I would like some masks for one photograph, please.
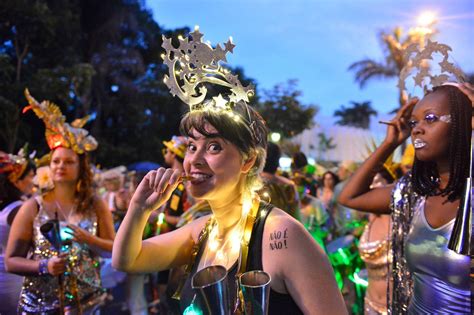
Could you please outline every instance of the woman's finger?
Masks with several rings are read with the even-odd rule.
[[[172,173],[173,175],[173,170],[171,169],[167,169],[161,178],[157,188],[158,189],[157,191],[161,194],[163,194],[169,185],[169,183]]]
[[[157,174],[155,178],[154,177],[153,190],[156,192],[160,193],[159,186],[160,183],[163,177],[164,176],[165,176],[167,169],[163,168],[160,168],[157,172]]]
[[[152,170],[154,171],[150,171],[145,177],[145,181],[146,180],[148,181],[148,185],[149,189],[153,190],[156,174],[158,170]]]

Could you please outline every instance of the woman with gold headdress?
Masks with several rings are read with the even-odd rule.
[[[302,225],[282,210],[260,201],[254,192],[259,188],[259,174],[265,161],[265,151],[267,140],[267,131],[264,121],[256,111],[247,105],[249,89],[241,85],[236,76],[224,70],[217,64],[234,46],[230,40],[225,45],[225,50],[219,45],[215,50],[201,41],[202,34],[196,29],[191,35],[192,39],[180,40],[180,49],[172,48],[170,39],[164,38],[163,47],[168,51],[164,61],[170,66],[170,76],[176,73],[174,66],[183,66],[185,87],[181,90],[175,77],[165,79],[173,94],[177,94],[191,106],[191,111],[181,120],[181,131],[189,140],[184,162],[185,179],[189,181],[189,192],[195,199],[208,201],[213,214],[200,218],[172,232],[142,241],[141,236],[150,213],[166,202],[172,192],[183,179],[183,175],[180,171],[162,168],[148,173],[137,188],[126,216],[118,232],[113,251],[113,262],[116,268],[131,272],[149,272],[187,264],[187,276],[176,296],[180,296],[181,311],[185,313],[195,311],[208,312],[207,307],[226,306],[221,308],[226,314],[238,313],[241,294],[236,279],[249,270],[262,270],[270,276],[269,314],[342,314],[346,312],[328,260],[323,251],[306,231]],[[229,293],[228,299],[208,301],[196,290],[198,275],[214,269],[225,272],[228,285],[223,285],[224,291]],[[204,81],[218,83],[231,88],[232,93],[226,99],[220,94],[211,100],[204,100],[205,96],[196,96],[191,89]],[[205,94],[205,87],[199,87],[200,92]],[[206,76],[211,73],[219,78]],[[210,62],[205,67],[201,62]],[[171,53],[176,59],[171,60]]]
[[[45,122],[47,142],[50,148],[50,167],[54,188],[46,193],[30,199],[20,208],[11,230],[6,253],[6,265],[9,272],[25,276],[18,309],[21,314],[40,313],[88,313],[99,303],[103,295],[100,279],[98,255],[105,255],[111,251],[114,235],[111,214],[101,199],[93,194],[92,185],[92,175],[88,160],[87,151],[94,150],[97,146],[95,139],[88,135],[87,131],[81,128],[86,121],[75,122],[71,125],[67,124],[58,107],[46,101],[39,103],[25,91],[29,106]]]
[[[16,310],[22,282],[23,278],[6,272],[5,263],[5,251],[9,234],[13,220],[17,213],[20,207],[32,192],[33,188],[34,166],[21,151],[18,155],[8,154],[0,151],[0,299],[3,303],[0,303],[0,314],[16,314]]]

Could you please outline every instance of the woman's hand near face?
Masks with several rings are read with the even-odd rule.
[[[130,207],[133,208],[138,207],[143,210],[141,211],[150,212],[157,209],[165,203],[170,198],[171,194],[176,188],[179,182],[181,172],[178,170],[161,168],[149,172],[143,179],[138,186],[131,200]]]
[[[387,134],[385,140],[385,142],[396,147],[405,141],[410,135],[411,130],[408,124],[412,111],[417,102],[419,101],[418,98],[412,98],[398,111],[394,119],[391,120],[389,125],[387,129]]]

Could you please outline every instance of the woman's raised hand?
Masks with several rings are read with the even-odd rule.
[[[157,209],[160,207],[170,198],[171,194],[177,187],[181,177],[181,171],[171,169],[159,168],[159,169],[151,171],[145,176],[138,186],[131,200],[131,206],[134,205],[139,207],[145,211],[152,211]]]
[[[414,106],[418,103],[419,99],[415,97],[409,100],[397,113],[394,119],[391,120],[388,124],[387,133],[385,141],[386,142],[394,146],[397,146],[404,142],[410,135],[411,129],[408,123]]]

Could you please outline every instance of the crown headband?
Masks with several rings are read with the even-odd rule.
[[[404,59],[408,61],[400,73],[398,85],[401,91],[406,90],[406,80],[415,68],[417,71],[413,78],[415,86],[420,86],[425,91],[430,84],[432,89],[433,88],[441,85],[449,80],[453,75],[458,82],[464,82],[464,73],[452,63],[448,61],[449,55],[449,51],[452,51],[451,47],[447,45],[432,41],[428,39],[426,44],[421,50],[420,43],[415,43],[408,46],[405,52]],[[431,74],[429,67],[425,64],[429,60],[433,60],[433,53],[440,53],[443,57],[442,61],[437,63],[440,67],[441,70],[439,74]],[[429,83],[425,83],[427,78],[429,78]],[[415,54],[413,58],[411,57]]]
[[[51,150],[61,147],[70,148],[78,154],[82,154],[87,151],[92,151],[96,149],[98,145],[97,141],[90,135],[88,131],[82,128],[88,121],[90,117],[89,116],[79,119],[74,120],[71,124],[65,123],[65,117],[58,106],[51,102],[47,101],[38,102],[32,97],[27,89],[25,89],[25,96],[28,101],[28,106],[23,109],[23,114],[29,110],[32,109],[37,116],[44,121],[46,129],[45,134],[48,145]]]
[[[222,67],[219,63],[227,61],[226,56],[228,52],[233,53],[234,45],[231,38],[222,46],[218,43],[214,49],[209,44],[202,41],[203,35],[197,26],[187,39],[179,36],[179,48],[173,47],[171,40],[163,35],[163,47],[166,53],[161,56],[169,71],[169,76],[165,74],[164,81],[173,96],[177,96],[189,106],[191,112],[198,111],[206,111],[225,114],[237,122],[243,121],[257,144],[261,141],[256,131],[255,122],[251,117],[248,106],[249,98],[255,94],[253,85],[243,86],[236,75],[232,74],[229,70]],[[228,88],[229,92],[223,95],[219,94],[211,99],[206,99],[208,90],[204,83],[209,83]],[[232,109],[239,103],[243,103],[248,117],[243,117]]]

